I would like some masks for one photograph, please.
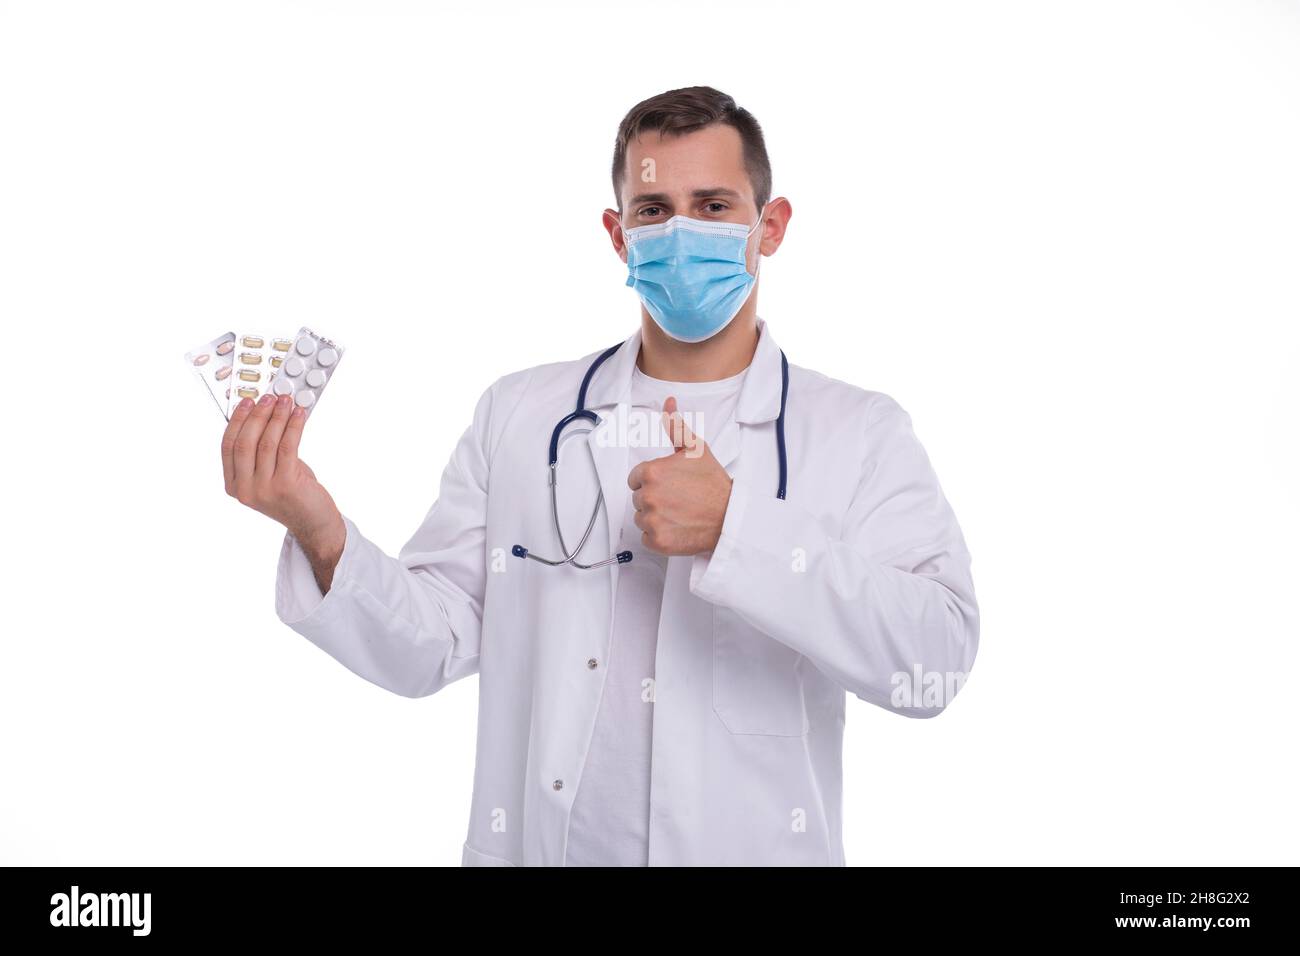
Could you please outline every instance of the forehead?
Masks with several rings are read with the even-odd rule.
[[[688,192],[697,188],[725,186],[747,195],[750,191],[741,137],[735,128],[727,125],[714,125],[687,134],[662,136],[656,132],[647,132],[633,138],[628,145],[622,187],[622,200],[637,192]],[[645,179],[652,171],[654,180]]]

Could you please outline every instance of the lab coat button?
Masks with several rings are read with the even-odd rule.
[[[588,669],[596,669],[598,665],[598,661],[594,658],[590,658],[587,662]]]
[[[553,783],[553,789],[557,791],[562,790],[563,786],[563,781],[560,779],[556,779]]]

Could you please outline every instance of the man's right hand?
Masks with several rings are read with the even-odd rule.
[[[277,397],[268,393],[256,404],[246,397],[235,407],[223,436],[221,450],[226,492],[241,503],[268,516],[284,525],[302,546],[310,561],[322,593],[327,592],[345,541],[345,528],[340,511],[326,489],[317,481],[311,468],[298,458],[298,447],[307,415],[306,410],[295,405],[290,395]]]

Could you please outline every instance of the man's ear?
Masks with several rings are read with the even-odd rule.
[[[616,210],[607,208],[602,215],[602,223],[610,237],[612,246],[625,264],[627,260],[626,243],[621,222],[621,214]]]
[[[790,202],[784,197],[775,197],[768,202],[764,225],[761,230],[759,250],[762,255],[769,256],[773,255],[781,245],[793,211]]]

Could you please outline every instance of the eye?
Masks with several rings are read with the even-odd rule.
[[[663,215],[663,207],[655,205],[650,205],[641,208],[638,212],[638,216],[642,218],[653,218]]]
[[[725,213],[729,207],[725,202],[719,201],[710,201],[704,205],[705,212],[715,215]]]

